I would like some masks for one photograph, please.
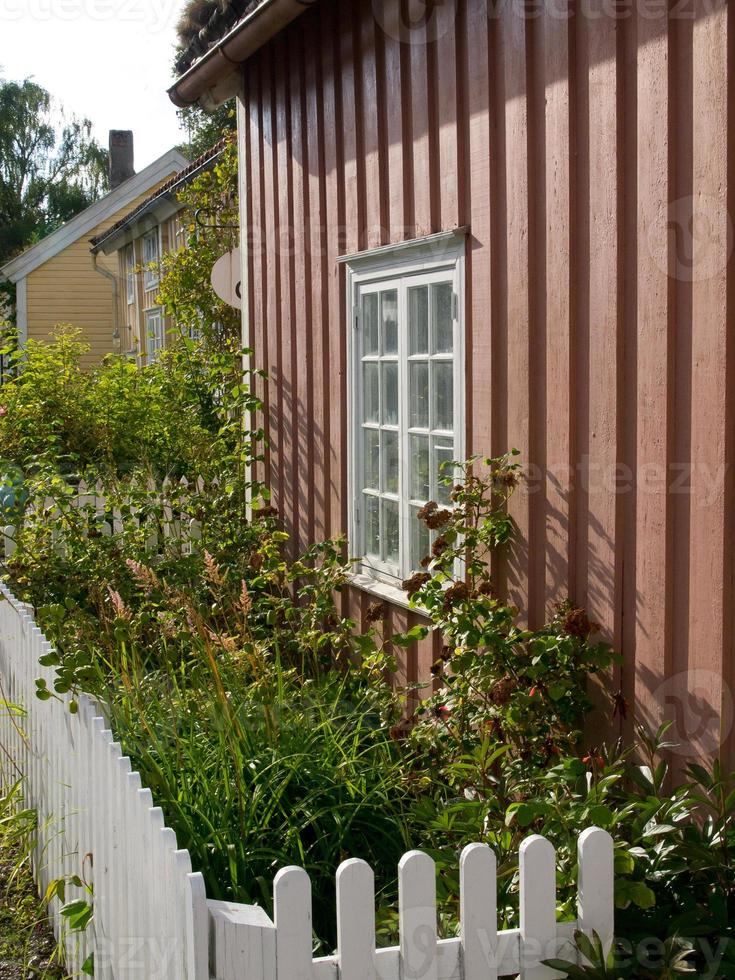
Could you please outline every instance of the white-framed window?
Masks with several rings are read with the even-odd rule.
[[[133,304],[136,298],[135,256],[134,245],[130,244],[125,247],[126,296],[128,305]]]
[[[160,277],[159,272],[159,259],[160,255],[159,242],[159,230],[155,229],[143,236],[143,255],[144,277],[144,287],[146,291],[152,290],[158,286]]]
[[[163,316],[161,308],[146,309],[145,315],[147,362],[151,363],[157,358],[158,354],[164,347],[163,322]]]
[[[441,482],[441,477],[452,477],[451,466],[441,466],[464,457],[464,406],[463,299],[464,237],[450,233],[348,258],[348,293],[351,327],[349,397],[350,479],[350,551],[360,559],[360,572],[393,586],[416,571],[431,548],[431,534],[416,514],[429,499],[450,506],[450,488]]]

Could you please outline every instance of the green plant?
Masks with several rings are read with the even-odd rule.
[[[14,965],[25,977],[33,964],[34,976],[56,978],[62,974],[55,965],[58,958],[58,950],[49,926],[43,915],[43,905],[36,894],[31,863],[36,841],[37,819],[36,811],[26,805],[23,795],[24,787],[23,777],[7,747],[0,743],[0,963],[10,969]],[[0,716],[13,726],[20,726],[24,713],[20,708],[0,699]]]
[[[377,636],[354,636],[354,623],[339,616],[335,600],[349,573],[340,540],[315,545],[295,563],[285,560],[286,540],[271,509],[256,511],[254,520],[240,522],[240,495],[208,502],[207,491],[188,493],[187,506],[199,516],[201,545],[190,555],[165,540],[153,554],[145,549],[150,528],[123,521],[123,530],[102,535],[94,507],[71,507],[68,484],[59,476],[46,479],[39,488],[39,501],[55,499],[54,510],[28,508],[28,522],[19,535],[18,553],[9,564],[15,590],[38,604],[38,619],[56,649],[43,660],[57,669],[53,686],[38,683],[38,696],[44,700],[70,690],[85,689],[106,703],[118,738],[162,806],[182,846],[188,846],[214,897],[269,903],[271,877],[280,864],[299,862],[313,874],[316,883],[315,920],[321,939],[329,943],[334,927],[328,882],[342,857],[361,855],[372,861],[390,897],[397,860],[408,845],[406,812],[411,796],[403,781],[403,751],[391,732],[402,708],[384,678],[393,665]],[[127,506],[162,521],[163,504],[144,486],[134,490]],[[54,539],[54,531],[63,532],[63,548]]]
[[[617,980],[630,976],[654,978],[658,980],[668,980],[696,972],[690,959],[691,947],[674,937],[667,939],[661,946],[659,962],[649,970],[630,961],[630,957],[625,957],[625,951],[613,945],[607,953],[598,934],[593,932],[592,939],[579,930],[575,930],[575,945],[586,961],[586,965],[580,965],[561,959],[551,959],[544,961],[545,964],[561,972],[571,980]]]
[[[482,795],[499,788],[494,777],[502,758],[521,764],[524,769],[544,767],[579,741],[584,715],[592,705],[585,691],[589,675],[608,667],[615,659],[609,644],[592,641],[598,627],[568,601],[560,604],[552,621],[538,629],[517,626],[519,612],[496,594],[491,573],[492,556],[510,537],[513,527],[505,506],[520,477],[513,453],[494,459],[474,458],[461,465],[452,464],[462,475],[451,491],[451,506],[443,507],[431,500],[417,515],[433,535],[431,552],[422,563],[426,569],[403,583],[413,605],[424,609],[444,642],[442,657],[432,670],[440,685],[438,692],[426,701],[413,735],[413,745],[430,752],[447,780],[458,788]],[[473,753],[474,764],[467,766],[466,753]]]
[[[211,657],[202,649],[199,660],[178,668],[133,677],[111,705],[115,730],[177,834],[178,844],[189,849],[195,866],[203,871],[210,897],[259,904],[271,910],[272,879],[280,866],[299,863],[311,874],[314,890],[314,930],[325,952],[332,950],[335,936],[333,875],[341,859],[360,856],[370,862],[377,874],[381,907],[390,906],[395,897],[395,869],[402,852],[410,847],[407,814],[411,798],[403,785],[401,752],[386,723],[390,698],[351,673],[325,675],[309,680],[280,663],[274,650],[250,650],[245,665],[237,658]],[[260,661],[253,676],[252,660]]]
[[[50,343],[30,340],[14,363],[14,373],[0,393],[0,457],[28,474],[57,473],[94,480],[100,473],[108,482],[134,473],[161,478],[228,476],[240,474],[251,455],[256,455],[259,435],[243,429],[243,414],[257,410],[258,403],[251,393],[251,376],[243,370],[243,353],[235,343],[218,350],[202,350],[184,338],[173,344],[154,364],[142,368],[124,357],[108,356],[100,366],[84,371],[81,363],[88,346],[79,340],[79,331],[69,326],[58,327]]]
[[[53,900],[58,900],[60,904],[59,913],[64,921],[66,933],[84,933],[92,924],[94,919],[93,888],[91,884],[78,874],[50,880],[43,897],[43,904],[47,909]],[[81,966],[81,974],[94,976],[94,954],[90,953]],[[80,890],[82,894],[67,901],[67,890],[71,887]]]
[[[236,141],[232,140],[225,148],[214,166],[204,171],[180,192],[179,200],[186,208],[187,222],[185,226],[186,246],[163,256],[158,300],[174,320],[176,332],[184,338],[193,333],[201,333],[206,349],[229,349],[233,343],[239,346],[241,323],[240,312],[217,297],[210,285],[212,266],[221,256],[239,245],[239,210],[237,184],[238,158]]]
[[[437,858],[444,919],[450,929],[457,925],[456,851],[467,842],[480,839],[491,845],[498,855],[499,919],[506,927],[517,926],[517,851],[523,837],[530,832],[544,834],[556,847],[558,912],[567,919],[576,916],[577,836],[586,827],[602,826],[615,840],[615,904],[616,946],[614,976],[664,978],[693,964],[698,976],[711,979],[732,976],[735,971],[735,864],[732,857],[735,840],[735,783],[722,775],[718,762],[709,771],[699,766],[690,767],[688,778],[673,790],[668,788],[669,772],[666,756],[673,746],[664,725],[653,737],[639,728],[636,744],[624,748],[620,745],[560,756],[548,767],[534,771],[501,764],[498,772],[499,796],[491,786],[484,795],[458,792],[451,786],[434,782],[423,787],[412,814],[414,837]],[[477,761],[469,754],[461,762],[471,772]]]

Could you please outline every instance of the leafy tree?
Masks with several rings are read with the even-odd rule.
[[[48,91],[30,79],[19,82],[0,79],[0,263],[47,235],[99,198],[107,189],[107,153],[91,135],[91,124],[89,120],[66,115],[63,109],[55,105]]]
[[[211,112],[206,111],[198,106],[191,106],[181,110],[179,116],[182,125],[187,131],[189,140],[178,148],[189,158],[194,159],[204,153],[227,133],[236,131],[236,114],[231,101],[223,104]]]

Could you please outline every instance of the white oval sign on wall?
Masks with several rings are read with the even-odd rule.
[[[236,248],[222,256],[216,261],[212,269],[211,282],[213,289],[217,296],[229,305],[238,309],[242,308],[240,250]]]

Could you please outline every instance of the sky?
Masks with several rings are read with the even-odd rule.
[[[7,80],[21,80],[29,76],[51,92],[68,113],[91,119],[94,135],[107,147],[109,129],[133,129],[136,170],[141,170],[173,146],[186,140],[174,108],[166,93],[171,82],[176,22],[184,0],[0,0],[0,75]]]

